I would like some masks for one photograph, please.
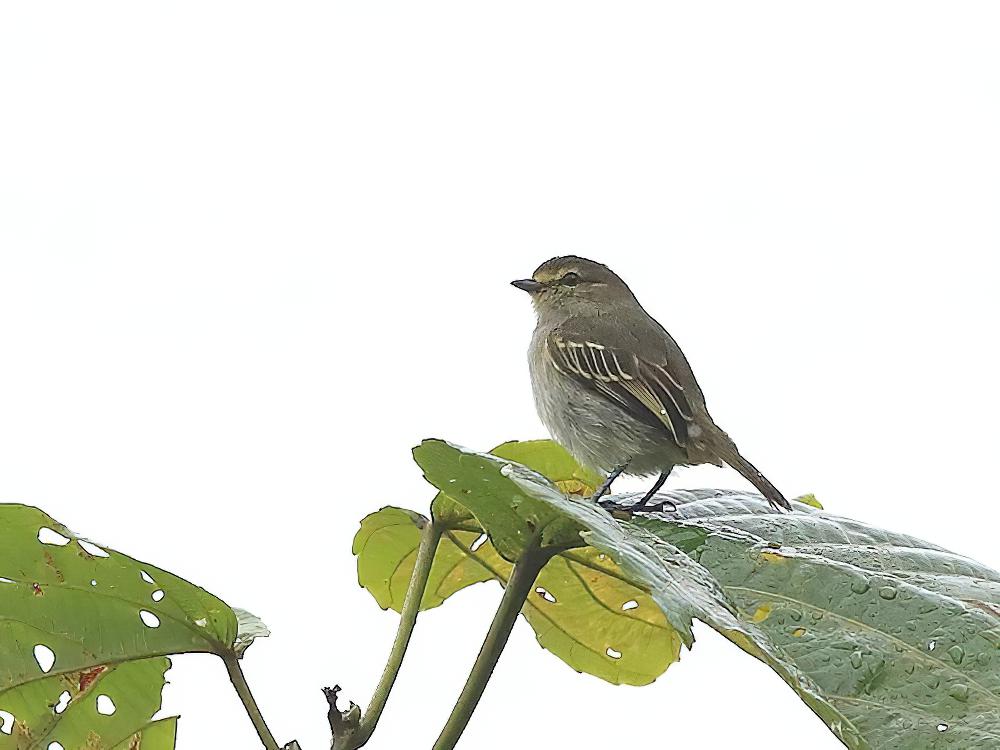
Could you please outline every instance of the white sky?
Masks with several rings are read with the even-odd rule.
[[[1000,13],[994,3],[907,2],[502,3],[60,3],[3,5],[0,22],[0,500],[36,503],[76,530],[193,580],[267,620],[275,635],[250,650],[245,666],[276,735],[316,750],[328,742],[321,685],[337,683],[363,704],[380,673],[396,622],[357,587],[350,543],[360,517],[386,503],[424,510],[432,494],[408,453],[422,437],[439,436],[482,450],[506,439],[545,436],[531,403],[524,352],[534,320],[526,297],[507,285],[548,257],[570,251],[600,259],[615,268],[685,348],[715,416],[753,462],[790,496],[812,491],[833,511],[925,537],[997,567],[997,253],[1000,236]],[[754,750],[840,746],[774,674],[703,627],[696,648],[651,688],[615,688],[572,671],[538,647],[522,621],[468,732],[464,748],[608,745],[652,739],[678,747],[695,740]],[[483,585],[421,618],[405,669],[371,748],[429,747],[460,688],[499,598],[499,587]],[[253,747],[254,733],[216,660],[205,656],[178,658],[166,695],[166,711],[182,713],[180,748]],[[745,486],[731,470],[678,471],[668,486]]]

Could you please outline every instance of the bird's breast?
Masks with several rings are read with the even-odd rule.
[[[536,331],[528,356],[534,399],[539,417],[553,438],[585,466],[606,473],[628,461],[632,461],[631,473],[648,474],[682,461],[682,455],[663,430],[636,419],[618,406],[586,385],[558,370],[545,350],[546,334],[539,336]]]

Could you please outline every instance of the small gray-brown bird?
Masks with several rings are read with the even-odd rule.
[[[753,484],[774,508],[792,509],[787,500],[739,451],[727,434],[716,425],[706,409],[704,396],[682,351],[665,329],[644,310],[627,285],[606,266],[577,256],[553,257],[538,267],[531,278],[511,283],[531,295],[538,317],[529,352],[529,365],[538,415],[554,438],[585,466],[607,474],[607,479],[594,495],[598,501],[620,474],[659,475],[652,487],[632,509],[641,510],[658,491],[675,465],[728,464]]]

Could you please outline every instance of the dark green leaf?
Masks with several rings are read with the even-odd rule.
[[[794,514],[773,513],[758,496],[720,491],[664,493],[677,511],[614,517],[525,468],[496,457],[469,453],[438,441],[427,441],[414,452],[428,479],[444,492],[435,502],[435,518],[451,519],[459,529],[449,532],[455,548],[443,552],[449,568],[439,570],[424,604],[431,606],[469,583],[490,577],[502,580],[529,541],[537,539],[563,552],[542,575],[558,572],[562,581],[573,575],[557,567],[584,555],[590,571],[601,554],[614,563],[614,575],[649,595],[688,643],[691,617],[703,620],[773,668],[851,749],[1000,748],[1000,573],[923,541],[825,513],[809,496],[796,503]],[[566,622],[601,597],[585,597],[583,602],[541,580]],[[406,580],[406,550],[416,541],[416,527],[410,522],[411,541],[390,552],[384,564]],[[481,527],[487,530],[497,549],[487,543],[471,550]],[[587,638],[576,634],[568,650]],[[623,509],[632,497],[619,499]]]
[[[777,669],[851,748],[911,749],[1000,747],[1000,574],[980,564],[917,539],[798,505],[792,514],[772,514],[758,499],[737,493],[704,491],[667,494],[677,508],[676,513],[637,517],[625,525],[680,545],[714,575],[737,608],[755,643],[747,644],[738,636],[733,639]]]

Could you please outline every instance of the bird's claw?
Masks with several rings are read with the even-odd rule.
[[[674,512],[678,509],[674,503],[668,500],[650,504],[642,501],[628,508],[629,512],[634,513],[642,511],[647,513],[654,512]]]

